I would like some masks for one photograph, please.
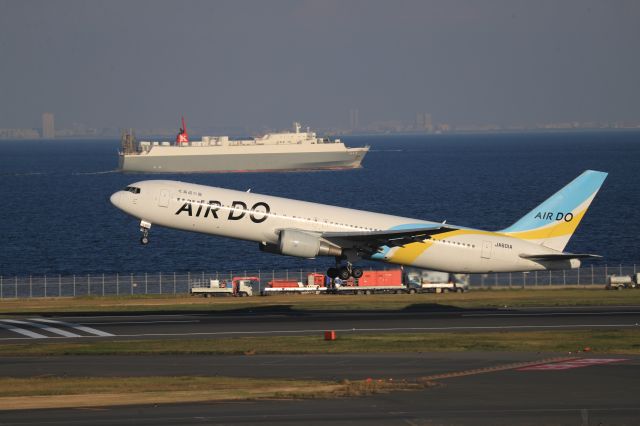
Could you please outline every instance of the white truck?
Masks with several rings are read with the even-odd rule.
[[[260,293],[260,280],[256,277],[234,277],[231,281],[215,279],[211,279],[208,285],[203,286],[198,284],[194,285],[190,288],[190,295],[199,295],[204,297],[227,296],[234,296],[241,297],[252,296]]]
[[[430,292],[434,293],[457,292],[462,293],[469,290],[469,276],[466,274],[454,274],[443,272],[424,270],[412,270],[407,273],[408,281],[407,285],[411,293],[411,289],[422,293]]]
[[[607,283],[605,289],[610,290],[621,290],[627,288],[640,288],[640,273],[636,273],[634,276],[626,275],[616,275],[614,274],[607,277]]]

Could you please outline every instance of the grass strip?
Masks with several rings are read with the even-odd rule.
[[[390,294],[376,295],[280,295],[265,297],[237,298],[228,297],[212,298],[191,297],[186,295],[148,296],[119,296],[62,298],[0,299],[0,315],[44,313],[97,312],[125,313],[130,312],[164,312],[168,311],[189,312],[206,312],[293,311],[427,311],[445,306],[465,309],[515,307],[600,306],[615,305],[640,306],[640,291],[631,290],[619,291],[606,291],[601,288],[595,289],[539,289],[481,290],[464,293],[397,295]]]
[[[18,378],[0,378],[0,410],[75,407],[91,407],[115,405],[149,404],[206,401],[239,400],[270,398],[288,399],[298,398],[330,398],[350,396],[361,396],[388,391],[419,389],[436,385],[431,382],[425,381],[410,383],[402,381],[379,380],[350,381],[346,380],[339,382],[300,380],[238,378],[226,377],[194,377],[190,376],[172,377],[87,377],[75,378],[54,376],[50,377]]]
[[[119,355],[173,355],[177,354],[222,355],[350,353],[376,353],[454,351],[503,351],[554,352],[563,353],[580,351],[586,348],[597,354],[640,354],[640,328],[624,329],[583,329],[577,330],[473,332],[441,333],[390,333],[368,334],[339,333],[336,341],[324,341],[322,336],[280,336],[276,339],[269,337],[242,337],[211,339],[174,339],[131,341],[113,340],[85,340],[77,342],[29,343],[5,344],[0,347],[0,356]]]

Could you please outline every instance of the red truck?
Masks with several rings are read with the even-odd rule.
[[[373,271],[363,271],[362,277],[358,279],[351,278],[343,283],[337,282],[336,287],[333,291],[339,294],[362,294],[385,293],[404,293],[409,291],[404,284],[402,269],[393,269],[395,270]]]

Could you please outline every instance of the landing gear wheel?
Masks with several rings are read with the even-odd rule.
[[[327,273],[326,273],[329,278],[334,279],[338,276],[338,272],[337,268],[332,268],[334,267],[327,269]]]
[[[151,227],[151,223],[147,222],[148,221],[141,220],[140,225],[140,231],[142,234],[140,241],[142,245],[147,245],[149,242],[149,231]]]
[[[352,270],[351,274],[354,278],[358,279],[362,277],[363,276],[363,272],[362,268],[358,267],[353,267]]]
[[[338,277],[342,280],[347,280],[350,278],[351,274],[348,268],[344,266],[343,266],[338,269]]]

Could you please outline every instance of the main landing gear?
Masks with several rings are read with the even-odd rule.
[[[149,230],[151,227],[151,223],[150,223],[143,220],[140,223],[140,231],[142,232],[142,236],[140,240],[141,244],[146,246],[149,242]]]
[[[340,265],[338,261],[335,267],[329,268],[327,271],[327,276],[332,279],[339,278],[342,280],[347,280],[351,277],[358,279],[362,277],[363,273],[362,268],[353,266],[350,261],[345,265]]]

